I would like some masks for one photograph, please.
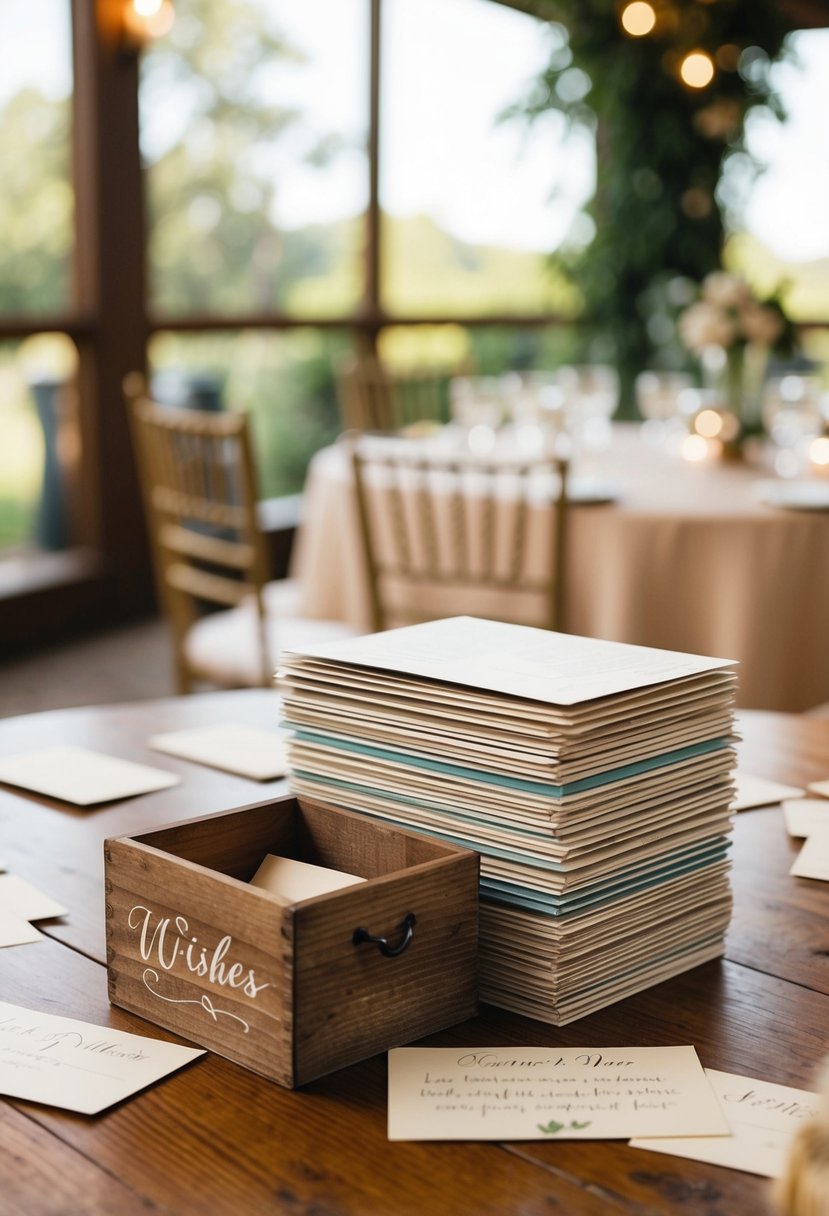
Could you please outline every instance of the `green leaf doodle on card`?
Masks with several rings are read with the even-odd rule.
[[[538,1129],[545,1134],[554,1135],[565,1129],[567,1125],[551,1119],[547,1125],[538,1124]],[[582,1130],[590,1126],[590,1121],[580,1122],[574,1120],[570,1122],[568,1130]]]

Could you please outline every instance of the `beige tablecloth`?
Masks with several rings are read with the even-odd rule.
[[[636,425],[615,425],[610,448],[575,467],[576,487],[585,474],[614,482],[619,494],[614,503],[577,505],[572,508],[565,596],[566,626],[569,632],[643,645],[737,659],[740,663],[738,703],[744,707],[799,711],[829,699],[829,512],[786,510],[763,505],[754,491],[760,473],[740,464],[691,464],[646,446]],[[318,452],[310,467],[293,571],[302,579],[302,611],[307,615],[337,619],[368,628],[370,617],[350,473],[343,450],[335,447]]]

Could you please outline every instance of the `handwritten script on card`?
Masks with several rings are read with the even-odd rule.
[[[637,1139],[632,1141],[632,1146],[770,1177],[782,1177],[791,1141],[799,1126],[818,1112],[819,1095],[772,1083],[708,1069],[706,1074],[721,1103],[732,1133],[729,1137],[707,1137],[663,1139]]]
[[[463,1049],[401,1048],[389,1052],[389,1140],[482,1140],[626,1138],[633,1135],[728,1135],[728,1126],[692,1046],[652,1048],[526,1048],[487,1048]]]
[[[72,1019],[47,1014],[0,1002],[0,1092],[6,1096],[33,1101],[87,1114],[94,1114],[153,1083],[204,1053],[200,1050],[189,1048]]]

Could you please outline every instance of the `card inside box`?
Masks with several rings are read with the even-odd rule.
[[[284,798],[105,842],[109,999],[285,1085],[299,1085],[332,1070],[474,1015],[476,1008],[477,910],[478,855],[306,799]],[[249,882],[267,852],[362,876],[368,881],[286,906]]]

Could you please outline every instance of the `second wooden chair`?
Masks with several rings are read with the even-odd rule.
[[[294,618],[292,611],[298,599],[298,588],[287,580],[269,581],[267,546],[259,525],[257,484],[247,414],[174,409],[151,400],[143,376],[135,372],[125,379],[125,390],[159,596],[172,631],[177,690],[189,693],[197,680],[228,687],[271,686],[279,652],[352,635],[356,631],[338,622]]]

